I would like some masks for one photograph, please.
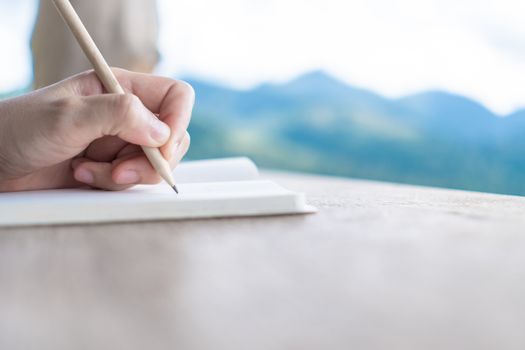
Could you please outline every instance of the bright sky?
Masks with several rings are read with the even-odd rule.
[[[499,113],[507,113],[525,105],[525,22],[522,17],[525,12],[525,1],[520,0],[291,0],[159,0],[161,11],[161,52],[164,58],[158,70],[161,74],[182,76],[193,75],[239,87],[248,87],[263,81],[284,81],[308,70],[321,68],[352,84],[371,89],[388,96],[394,97],[429,89],[441,89],[462,94],[477,99]],[[26,85],[30,79],[30,62],[27,42],[34,13],[34,0],[0,0],[0,42],[3,48],[0,58],[0,92]]]

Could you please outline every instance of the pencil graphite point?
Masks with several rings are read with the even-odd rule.
[[[174,191],[178,194],[179,194],[179,192],[176,186],[175,185],[172,187]]]

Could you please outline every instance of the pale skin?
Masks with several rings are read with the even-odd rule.
[[[0,192],[83,187],[88,186],[95,189],[112,190],[123,190],[138,184],[155,184],[161,182],[161,178],[152,167],[139,146],[159,147],[165,158],[174,169],[189,149],[190,138],[186,130],[190,121],[194,100],[194,91],[187,83],[157,76],[135,73],[119,69],[112,69],[127,95],[106,94],[100,82],[93,71],[85,72],[53,85],[16,98],[0,101]]]

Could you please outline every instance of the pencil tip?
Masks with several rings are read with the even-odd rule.
[[[179,192],[176,186],[175,185],[172,187],[174,191],[178,194]]]

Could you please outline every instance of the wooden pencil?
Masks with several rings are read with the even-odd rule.
[[[121,86],[98,48],[83,24],[80,18],[74,9],[69,0],[52,0],[55,6],[69,28],[78,42],[83,51],[93,66],[98,77],[108,92],[118,94],[126,94]],[[142,146],[143,150],[151,164],[163,179],[178,193],[169,163],[165,159],[158,148]]]

